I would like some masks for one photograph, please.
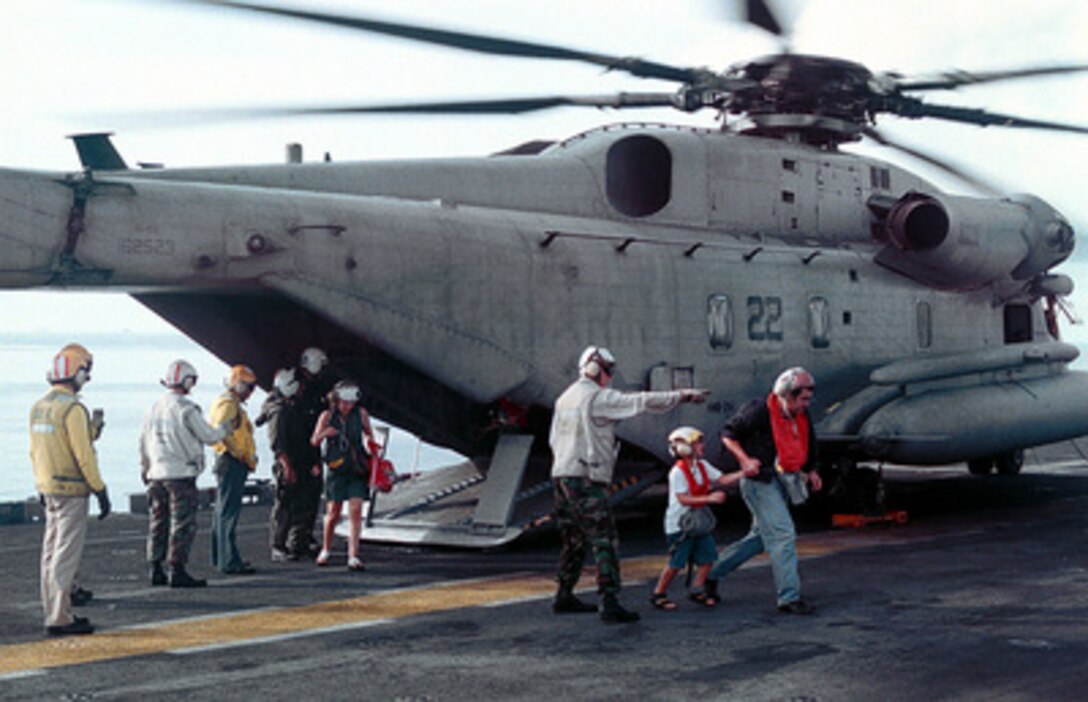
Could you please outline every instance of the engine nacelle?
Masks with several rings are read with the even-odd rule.
[[[889,207],[884,222],[884,231],[890,243],[876,258],[877,262],[924,283],[947,289],[972,289],[1005,279],[1029,280],[1064,260],[1072,252],[1074,235],[1071,227],[1057,211],[1038,198],[1030,195],[1019,195],[999,200],[947,195],[908,193]]]

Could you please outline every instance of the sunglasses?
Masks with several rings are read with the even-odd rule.
[[[816,389],[814,385],[806,385],[796,388],[790,392],[791,396],[796,397],[800,396],[805,390],[815,393]]]

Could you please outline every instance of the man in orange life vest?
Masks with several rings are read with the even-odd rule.
[[[802,598],[796,551],[796,532],[789,510],[789,500],[778,474],[802,471],[813,491],[821,490],[822,482],[816,469],[817,445],[808,409],[815,390],[813,377],[804,368],[796,367],[785,371],[777,378],[772,391],[765,399],[754,400],[742,406],[726,424],[722,433],[723,444],[736,459],[745,475],[740,484],[741,495],[752,515],[752,524],[748,534],[722,551],[707,580],[707,593],[716,595],[717,580],[764,551],[770,555],[779,611],[789,614],[810,614],[814,611]]]

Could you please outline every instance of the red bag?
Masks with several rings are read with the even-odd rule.
[[[369,482],[371,486],[384,493],[390,492],[397,479],[397,475],[392,462],[382,456],[380,452],[380,446],[375,443],[370,443],[370,477]]]

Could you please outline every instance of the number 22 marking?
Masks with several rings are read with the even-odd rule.
[[[748,339],[755,341],[783,341],[783,333],[781,324],[782,308],[781,298],[774,296],[763,297],[751,296],[747,298],[748,314]]]

